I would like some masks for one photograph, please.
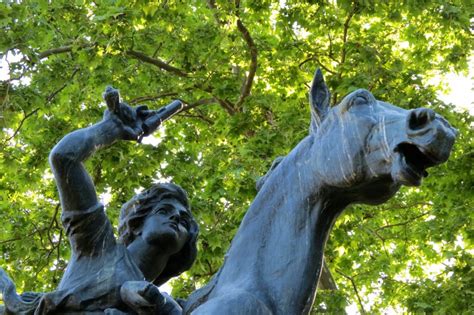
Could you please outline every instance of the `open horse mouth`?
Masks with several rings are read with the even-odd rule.
[[[403,142],[396,146],[395,151],[397,157],[396,159],[397,163],[395,171],[396,175],[392,173],[393,178],[403,184],[408,185],[419,186],[423,177],[427,177],[428,175],[427,168],[440,164],[442,161],[436,157],[426,149],[411,143]]]

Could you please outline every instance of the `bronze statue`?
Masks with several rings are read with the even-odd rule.
[[[184,314],[254,314],[278,314],[285,315],[308,314],[313,303],[322,265],[324,247],[332,226],[339,214],[351,203],[381,204],[394,195],[401,185],[420,185],[422,178],[427,175],[426,169],[448,160],[456,133],[446,120],[430,109],[420,108],[412,110],[406,110],[378,100],[367,90],[357,90],[346,96],[338,106],[329,109],[330,94],[319,69],[315,75],[310,92],[311,115],[310,134],[297,145],[286,157],[277,159],[268,173],[258,183],[259,192],[246,214],[226,255],[224,264],[207,285],[191,294],[184,308]]]
[[[50,162],[58,188],[63,212],[61,218],[70,242],[72,254],[65,273],[56,291],[48,293],[28,293],[20,296],[16,294],[14,284],[3,272],[0,278],[7,314],[74,314],[78,313],[97,314],[181,314],[181,308],[170,296],[160,293],[157,286],[190,268],[196,257],[196,243],[198,227],[191,213],[186,192],[176,184],[157,184],[134,197],[123,206],[120,215],[119,240],[115,239],[111,225],[104,211],[103,205],[98,202],[94,184],[82,163],[101,148],[112,144],[118,140],[139,140],[155,131],[161,123],[181,109],[182,105],[178,100],[158,111],[152,111],[144,106],[133,108],[120,101],[118,91],[109,86],[104,94],[108,107],[102,121],[89,127],[75,131],[65,136],[51,151]]]
[[[417,186],[427,174],[426,169],[447,161],[457,133],[445,119],[430,109],[422,108],[406,110],[378,100],[367,90],[358,90],[346,96],[338,106],[329,108],[330,94],[319,69],[315,75],[310,92],[311,117],[310,132],[286,157],[277,158],[269,171],[257,184],[258,194],[245,216],[220,269],[206,286],[196,291],[180,306],[171,297],[161,294],[155,286],[189,268],[196,256],[197,226],[190,213],[186,193],[175,184],[159,184],[135,197],[123,206],[120,219],[120,242],[116,241],[102,207],[98,202],[93,183],[82,165],[83,161],[100,148],[120,139],[138,140],[154,131],[161,122],[179,109],[179,101],[155,113],[144,107],[132,108],[120,102],[117,91],[109,88],[104,95],[109,108],[101,123],[73,132],[58,143],[51,153],[50,160],[58,186],[63,210],[62,219],[71,241],[73,256],[57,291],[50,293],[17,295],[13,283],[3,272],[0,276],[7,312],[17,314],[46,313],[77,314],[278,314],[285,315],[310,313],[322,265],[324,247],[333,223],[343,210],[351,203],[380,204],[392,197],[402,185]]]

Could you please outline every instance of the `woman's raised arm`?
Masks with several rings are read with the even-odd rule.
[[[87,128],[77,130],[65,136],[53,149],[50,154],[49,159],[56,181],[59,193],[63,211],[77,211],[86,210],[96,205],[98,201],[93,181],[86,170],[82,162],[88,158],[96,151],[102,147],[107,146],[120,139],[129,140],[137,140],[142,134],[142,119],[150,113],[142,107],[134,109],[124,103],[119,102],[118,91],[109,87],[104,94],[104,98],[109,108],[106,112],[103,120]]]
[[[145,106],[131,107],[125,103],[119,102],[119,91],[108,86],[103,96],[108,106],[102,121],[86,128],[77,130],[65,136],[52,150],[49,158],[58,188],[63,211],[79,211],[89,209],[97,204],[97,196],[93,182],[82,163],[98,149],[111,144],[117,140],[132,140],[140,142],[143,137],[149,135],[159,127],[162,122],[179,112],[184,107],[180,101],[175,101],[157,111],[150,110]]]

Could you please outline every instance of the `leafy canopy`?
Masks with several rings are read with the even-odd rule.
[[[339,312],[352,303],[362,312],[378,313],[387,310],[418,312],[463,312],[473,308],[473,201],[473,117],[439,101],[436,94],[443,86],[429,85],[431,77],[452,71],[465,71],[472,48],[469,25],[470,2],[462,0],[386,1],[145,1],[5,1],[0,4],[0,56],[16,61],[8,64],[10,79],[2,82],[0,88],[0,147],[0,264],[14,278],[19,290],[49,291],[55,288],[67,263],[68,245],[60,225],[58,197],[47,161],[48,151],[66,133],[99,121],[104,108],[100,95],[108,83],[118,87],[127,102],[158,108],[179,97],[187,103],[186,110],[162,129],[158,136],[160,145],[121,143],[99,153],[87,163],[100,195],[110,197],[106,212],[116,224],[119,207],[137,191],[156,180],[171,179],[189,192],[193,209],[201,228],[198,259],[191,270],[172,282],[174,296],[182,297],[207,282],[220,266],[226,250],[255,192],[255,182],[268,168],[275,157],[286,154],[307,132],[309,120],[307,96],[308,86],[316,67],[322,68],[336,104],[344,94],[360,87],[368,88],[378,98],[405,108],[429,107],[444,115],[460,132],[454,152],[447,163],[433,170],[421,188],[404,189],[391,201],[379,207],[357,206],[346,211],[337,221],[326,249],[326,261],[338,287],[337,291],[319,291],[313,312]]]

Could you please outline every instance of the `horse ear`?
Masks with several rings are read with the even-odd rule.
[[[311,114],[310,133],[314,133],[317,129],[320,124],[324,119],[329,111],[330,101],[330,93],[326,84],[325,83],[321,70],[318,68],[313,79],[310,90],[309,94],[310,110]]]

